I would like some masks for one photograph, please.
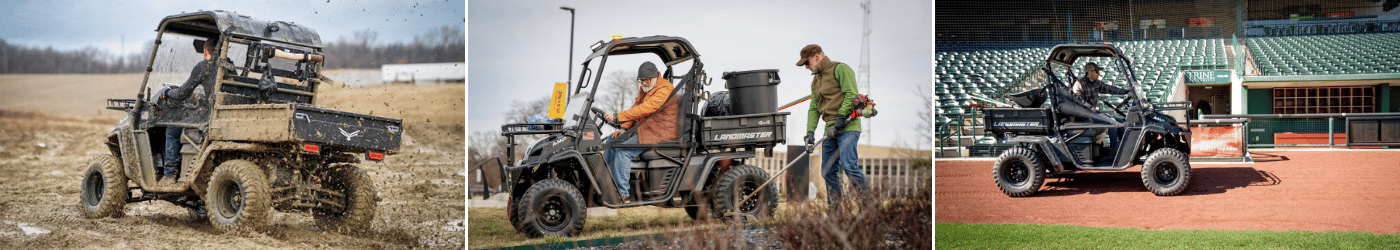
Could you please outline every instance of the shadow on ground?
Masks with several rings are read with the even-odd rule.
[[[1070,174],[1047,179],[1045,185],[1036,195],[1044,197],[1086,194],[1099,194],[1115,192],[1149,192],[1143,184],[1139,171],[1124,171],[1122,172],[1094,172]],[[1202,168],[1192,169],[1192,177],[1189,190],[1181,195],[1203,195],[1224,193],[1231,189],[1242,188],[1253,186],[1270,186],[1279,184],[1283,181],[1268,171],[1260,171],[1250,167],[1229,167],[1227,168]]]

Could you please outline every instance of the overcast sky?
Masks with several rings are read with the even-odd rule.
[[[508,104],[548,97],[555,82],[564,82],[578,75],[568,76],[570,12],[558,8],[565,5],[577,9],[574,48],[574,74],[578,74],[589,45],[612,36],[635,37],[660,35],[684,37],[694,46],[715,84],[707,87],[707,91],[724,91],[721,72],[763,69],[780,69],[778,104],[784,104],[810,93],[811,72],[795,65],[801,47],[817,43],[831,59],[849,64],[853,70],[859,70],[863,12],[859,0],[784,1],[478,1],[468,1],[468,122],[470,131],[499,131]],[[876,1],[872,3],[872,28],[870,51],[871,90],[867,93],[878,103],[879,115],[874,118],[872,132],[862,135],[862,145],[869,137],[874,145],[892,146],[899,137],[916,137],[917,111],[922,104],[915,93],[920,85],[932,86],[932,10],[930,1]],[[806,127],[806,103],[783,111],[790,111],[788,134],[789,142],[799,141]],[[605,74],[617,70],[635,73],[640,62],[657,60],[652,54],[610,58]]]
[[[58,1],[0,0],[0,37],[13,44],[31,47],[52,47],[62,50],[78,49],[87,46],[97,46],[115,54],[120,52],[124,34],[128,53],[141,48],[140,43],[155,39],[155,31],[161,19],[169,15],[202,10],[228,10],[263,20],[292,22],[310,27],[319,33],[324,44],[343,36],[350,39],[354,32],[369,29],[379,32],[380,43],[411,42],[414,37],[445,25],[463,26],[465,4],[462,0],[412,1],[347,1],[343,0],[275,1],[186,0],[182,1],[119,1],[97,0]]]

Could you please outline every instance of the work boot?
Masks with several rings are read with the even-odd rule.
[[[172,186],[176,184],[176,177],[174,176],[166,176],[159,181],[157,185],[162,187],[167,186]]]

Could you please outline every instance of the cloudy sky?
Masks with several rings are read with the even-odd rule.
[[[341,0],[281,1],[184,0],[168,1],[117,1],[95,0],[59,1],[27,0],[0,0],[0,37],[13,44],[31,47],[53,47],[60,50],[70,50],[90,46],[106,49],[116,55],[121,49],[124,34],[128,53],[140,48],[140,43],[155,38],[155,31],[161,18],[174,14],[204,10],[227,10],[265,20],[288,21],[311,27],[321,35],[323,42],[331,42],[340,37],[350,38],[355,32],[367,29],[378,31],[380,43],[411,42],[414,37],[445,25],[462,26],[465,18],[464,2],[460,0],[414,1],[349,1]]]
[[[472,131],[499,131],[508,104],[548,97],[555,83],[578,77],[568,76],[570,12],[558,8],[565,5],[577,9],[574,48],[574,74],[579,73],[583,57],[587,56],[589,44],[617,35],[627,37],[662,35],[685,37],[696,48],[708,74],[716,81],[707,91],[723,91],[721,72],[779,68],[780,79],[778,98],[781,105],[810,93],[810,71],[794,65],[801,48],[808,44],[820,44],[830,58],[859,69],[863,11],[858,0],[825,0],[821,1],[468,1],[468,129]],[[897,139],[916,137],[917,111],[922,104],[915,93],[921,85],[932,86],[932,36],[931,1],[886,1],[874,0],[872,6],[872,28],[870,52],[871,90],[867,91],[879,105],[880,115],[874,118],[872,132],[862,135],[862,145],[869,137],[874,145],[894,145]],[[605,74],[617,70],[635,73],[640,62],[657,59],[649,54],[610,58]],[[801,138],[806,119],[806,103],[790,110],[788,138]]]

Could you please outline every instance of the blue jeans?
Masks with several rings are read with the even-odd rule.
[[[828,202],[830,206],[835,206],[842,197],[840,177],[840,172],[844,171],[853,184],[860,190],[864,191],[868,190],[868,184],[862,170],[858,164],[857,143],[860,135],[860,131],[847,131],[845,132],[840,132],[835,138],[831,138],[821,141],[822,147],[822,170],[828,192]],[[835,159],[836,163],[828,164],[831,160],[831,156],[838,155],[838,148],[840,144],[838,140],[847,144],[845,148],[840,148],[839,156]]]
[[[610,166],[615,183],[620,194],[624,197],[630,197],[629,191],[630,187],[630,175],[631,159],[641,154],[646,149],[616,148],[605,150],[604,156]],[[620,144],[638,144],[638,139],[639,135],[635,135]],[[611,136],[604,138],[604,143],[608,143],[612,140]]]
[[[179,127],[167,127],[165,134],[164,167],[164,176],[167,178],[175,178],[179,173],[181,161],[180,150],[180,137],[183,131],[183,129]]]

